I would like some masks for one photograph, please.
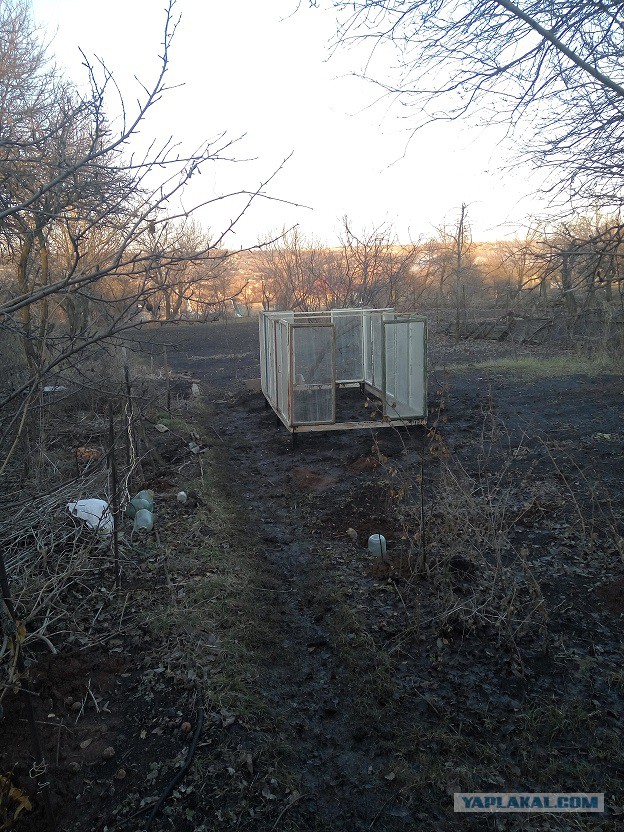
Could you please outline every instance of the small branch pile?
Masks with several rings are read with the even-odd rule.
[[[0,505],[0,537],[3,545],[4,561],[18,624],[17,630],[3,602],[0,606],[0,700],[6,690],[16,685],[14,639],[23,647],[42,643],[51,653],[56,653],[55,640],[85,629],[78,624],[81,610],[86,604],[91,608],[93,604],[93,588],[102,585],[102,576],[111,566],[110,540],[74,522],[67,512],[67,503],[76,497],[77,487],[86,495],[101,492],[103,476],[101,472],[79,482],[67,484],[51,493],[25,503],[14,501]]]

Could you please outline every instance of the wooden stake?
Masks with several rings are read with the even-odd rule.
[[[108,406],[109,426],[109,442],[108,461],[111,478],[111,484],[112,494],[111,501],[113,516],[113,541],[115,584],[116,590],[120,589],[120,583],[121,575],[120,570],[119,547],[119,506],[118,483],[115,450],[115,437],[114,428],[113,405],[112,400],[109,400]]]
[[[127,420],[125,437],[126,459],[126,465],[129,473],[132,460],[132,455],[131,451],[133,426],[132,422],[133,412],[130,377],[129,376],[129,369],[127,363],[124,363],[124,377],[126,390],[127,406]]]
[[[171,413],[171,402],[170,379],[170,373],[167,356],[167,349],[165,345],[163,349],[164,363],[164,369],[166,380],[166,408],[168,413]]]
[[[425,447],[423,447],[420,457],[420,512],[421,534],[421,570],[424,572],[426,568],[426,536],[425,513],[424,488],[424,463]]]

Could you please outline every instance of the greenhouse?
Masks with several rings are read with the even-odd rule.
[[[391,309],[340,309],[316,313],[285,311],[261,312],[259,321],[260,333],[261,385],[265,398],[283,424],[292,432],[383,427],[399,424],[412,425],[427,422],[427,374],[426,369],[427,325],[425,317],[407,313],[398,313]],[[344,388],[356,388],[355,394],[343,394]]]

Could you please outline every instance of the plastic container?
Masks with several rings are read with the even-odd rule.
[[[154,492],[151,490],[142,490],[135,495],[129,502],[126,509],[126,515],[129,520],[134,520],[137,512],[142,509],[146,509],[152,513],[154,509]]]
[[[141,508],[136,513],[134,518],[133,531],[145,531],[149,532],[153,529],[154,521],[154,516],[152,512],[145,508]]]
[[[137,512],[142,509],[146,509],[153,512],[153,503],[147,500],[139,499],[135,497],[128,504],[126,511],[128,518],[132,520],[135,518]]]
[[[374,534],[369,537],[368,544],[368,549],[374,556],[383,557],[386,553],[386,540],[384,536],[380,534]]]
[[[154,492],[150,489],[142,490],[134,496],[133,500],[139,500],[146,501],[149,505],[147,506],[151,512],[153,511],[154,505]]]

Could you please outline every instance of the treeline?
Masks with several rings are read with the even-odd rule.
[[[389,225],[359,231],[345,217],[339,246],[330,248],[306,239],[298,227],[256,255],[254,292],[246,296],[267,308],[309,311],[352,306],[394,307],[401,309],[435,307],[461,310],[474,306],[489,306],[509,310],[558,308],[570,314],[598,306],[624,311],[624,224],[619,216],[583,218],[553,226],[538,225],[522,239],[477,244],[472,240],[467,209],[463,205],[457,222],[453,227],[442,226],[433,237],[407,245],[400,244]]]

